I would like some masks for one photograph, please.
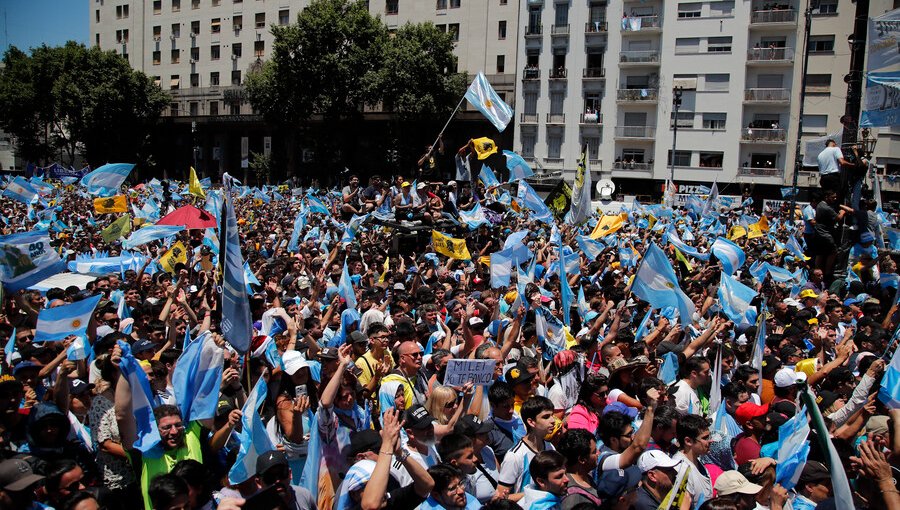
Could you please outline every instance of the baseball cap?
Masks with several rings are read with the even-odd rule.
[[[0,486],[6,491],[17,492],[27,489],[34,484],[44,479],[44,477],[33,473],[31,466],[25,461],[21,459],[8,459],[0,463]]]
[[[631,419],[637,418],[638,410],[623,403],[618,401],[612,403],[605,406],[602,412],[603,416],[609,412],[618,412],[625,415]]]
[[[349,336],[349,343],[354,344],[359,343],[368,344],[368,338],[362,332],[357,330],[358,331],[352,331]]]
[[[19,374],[23,370],[31,368],[40,369],[43,365],[30,361],[24,361],[17,364],[13,370],[14,375]]]
[[[416,405],[407,410],[405,417],[405,427],[417,430],[427,429],[428,427],[433,426],[434,418],[422,405]]]
[[[749,401],[740,405],[735,411],[735,416],[736,420],[740,425],[744,425],[752,419],[758,417],[765,416],[768,412],[769,408],[769,404],[759,405]]]
[[[354,457],[361,453],[369,451],[376,451],[382,443],[382,439],[378,431],[371,429],[365,429],[351,433],[350,438],[350,443],[344,448],[342,452],[345,457]]]
[[[831,479],[831,475],[828,469],[820,462],[813,460],[808,460],[802,471],[797,485],[801,485],[806,483],[822,481]]]
[[[13,375],[5,374],[0,376],[0,389],[6,389],[15,388],[22,389],[23,386],[21,381],[12,376]]]
[[[799,297],[800,299],[811,298],[819,298],[818,294],[816,294],[814,290],[810,289],[806,289],[801,292],[800,291]]]
[[[505,378],[506,382],[511,386],[513,386],[531,381],[535,376],[526,369],[518,365],[506,371]]]
[[[820,410],[823,411],[829,408],[839,398],[838,394],[832,391],[823,390],[818,392],[816,399],[816,403]]]
[[[735,470],[729,470],[720,474],[715,483],[715,489],[719,496],[724,496],[737,493],[743,494],[754,495],[763,489],[760,485],[749,482],[744,475]]]
[[[475,327],[480,326],[484,324],[484,322],[481,318],[477,317],[470,317],[468,321],[469,326]]]
[[[333,347],[327,347],[322,349],[318,352],[318,356],[320,359],[335,360],[339,359],[337,349]]]
[[[783,388],[806,382],[807,378],[805,373],[801,372],[796,372],[791,368],[782,368],[774,375],[774,383],[776,387]]]
[[[493,428],[494,424],[490,419],[483,421],[476,416],[467,414],[460,418],[455,427],[454,431],[465,435],[470,438],[478,434],[484,434],[490,432]]]
[[[426,188],[426,184],[423,182],[418,182],[416,188],[417,190],[421,190]]]
[[[867,232],[863,232],[860,236],[860,242],[861,244],[874,242],[875,238],[871,232],[865,231]]]
[[[284,452],[277,450],[271,450],[259,456],[256,461],[256,474],[261,475],[270,469],[277,466],[288,466],[289,464],[286,454]]]
[[[410,185],[412,184],[407,181],[404,181],[401,185],[402,188],[408,187],[412,186]]]
[[[660,469],[673,468],[677,467],[680,463],[659,450],[650,450],[641,454],[638,460],[638,466],[641,472],[644,473],[654,469]]]
[[[148,351],[153,350],[155,345],[153,342],[147,339],[138,339],[132,346],[132,354],[137,354]]]
[[[95,387],[95,385],[78,378],[74,378],[69,380],[69,393],[72,395],[79,395],[91,390]]]
[[[393,290],[398,291],[405,291],[406,289],[404,284],[398,282],[393,285]]]
[[[292,375],[302,368],[309,368],[309,363],[300,352],[292,350],[286,351],[282,357],[285,371],[288,375]]]

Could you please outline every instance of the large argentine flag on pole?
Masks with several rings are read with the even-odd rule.
[[[148,225],[132,233],[123,243],[123,247],[129,250],[156,240],[172,236],[185,229],[183,225]]]
[[[633,279],[631,291],[638,297],[650,303],[653,308],[673,307],[679,311],[681,323],[686,326],[692,323],[695,306],[688,296],[679,287],[677,278],[671,263],[662,250],[654,242],[650,244]]]
[[[744,252],[738,245],[731,241],[722,237],[718,237],[711,247],[711,251],[721,262],[724,272],[729,275],[733,275],[736,271],[742,267],[746,259]]]
[[[238,235],[237,222],[232,202],[230,185],[231,177],[225,173],[225,196],[222,213],[220,217],[220,261],[222,269],[222,291],[221,295],[222,317],[221,329],[226,340],[240,353],[246,353],[249,348],[251,333],[251,321],[249,307],[249,301],[246,290],[243,263]]]
[[[260,407],[264,402],[267,392],[267,385],[264,377],[260,377],[247,399],[242,409],[242,426],[240,432],[233,432],[239,443],[239,450],[234,464],[228,474],[230,484],[240,484],[255,475],[257,457],[262,454],[274,449],[258,411]]]
[[[465,94],[465,98],[477,109],[501,132],[503,131],[512,119],[513,115],[513,111],[511,107],[504,102],[491,86],[482,72],[478,73]]]
[[[67,305],[44,309],[39,312],[37,324],[34,338],[34,342],[60,341],[72,335],[77,336],[84,336],[92,314],[102,296],[98,295],[90,298]]]
[[[224,350],[217,345],[209,332],[205,332],[198,338],[186,345],[182,354],[178,359],[172,378],[172,382],[175,396],[184,421],[193,421],[214,418],[216,411],[223,370]]]
[[[137,436],[134,447],[143,453],[147,453],[158,445],[161,439],[153,411],[152,401],[154,397],[146,374],[143,368],[131,353],[131,349],[128,343],[119,340],[118,344],[122,351],[122,356],[119,368],[122,375],[129,384],[132,394],[132,412],[134,416]]]
[[[750,302],[759,294],[751,288],[744,285],[734,278],[723,272],[722,271],[720,284],[718,290],[718,297],[724,313],[735,325],[752,324],[756,321],[756,308],[750,306]]]
[[[126,163],[111,163],[102,166],[89,173],[82,178],[81,184],[85,186],[90,194],[114,194],[125,180],[135,165]]]
[[[4,191],[3,190],[2,196],[27,204],[30,203],[37,193],[37,190],[27,180],[20,176],[17,176],[13,181],[9,183]]]

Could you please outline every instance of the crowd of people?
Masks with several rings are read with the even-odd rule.
[[[104,241],[104,231],[124,213],[96,214],[92,196],[81,185],[46,180],[33,204],[0,197],[3,236],[43,229],[72,272],[91,275],[86,284],[3,292],[0,340],[5,346],[0,369],[0,509],[196,509],[275,508],[335,510],[364,509],[698,509],[702,510],[900,508],[900,405],[893,358],[898,328],[896,253],[884,247],[882,215],[856,236],[845,279],[833,277],[835,244],[826,238],[844,217],[835,213],[827,230],[812,217],[717,201],[715,196],[682,206],[630,203],[617,216],[597,213],[580,224],[533,209],[511,176],[470,178],[494,151],[460,150],[458,180],[447,182],[371,176],[366,187],[353,175],[342,189],[200,185],[170,181],[123,185],[135,234],[181,205],[192,204],[222,221],[225,192],[233,197],[254,334],[243,349],[224,339],[234,317],[222,316],[218,228],[189,229],[136,246],[129,235]],[[46,311],[100,296],[83,337],[40,342]],[[678,275],[665,292],[687,295],[689,308],[658,305],[635,289],[643,271]],[[490,378],[444,384],[463,367],[474,367],[486,359]],[[171,265],[160,261],[179,242],[186,249],[186,260]],[[736,260],[723,257],[712,245],[727,241],[740,252]],[[753,292],[737,306],[731,281]],[[463,246],[433,242],[430,226]],[[662,249],[667,268],[650,261],[650,251]],[[418,162],[440,176],[431,153]],[[80,339],[90,347],[87,355],[72,355]],[[94,261],[121,259],[118,271]]]

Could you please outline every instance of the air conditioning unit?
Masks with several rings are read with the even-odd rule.
[[[191,38],[194,39],[197,37],[197,33],[191,32],[190,35]]]
[[[153,39],[156,42],[160,42],[161,38],[160,36],[154,36]]]
[[[231,55],[231,59],[234,61],[238,60],[240,56],[232,54],[234,55]]]
[[[190,59],[190,64],[195,64],[197,63],[195,59]]]

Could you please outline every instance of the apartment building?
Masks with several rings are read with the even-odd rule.
[[[515,148],[538,165],[570,175],[575,170],[582,145],[587,145],[590,167],[596,178],[609,177],[627,194],[650,194],[647,179],[663,182],[673,172],[669,164],[674,144],[674,176],[677,183],[726,183],[735,187],[725,193],[739,194],[743,184],[779,186],[790,181],[794,167],[802,57],[804,0],[679,2],[658,0],[577,0],[569,2],[529,0],[519,16],[525,33],[520,41]],[[839,131],[847,88],[842,79],[849,66],[849,48],[846,43],[856,6],[849,0],[812,0],[813,15],[809,72],[803,139]],[[893,1],[873,0],[870,13],[877,15],[893,8]],[[681,105],[676,117],[673,104],[676,87],[680,90]]]

